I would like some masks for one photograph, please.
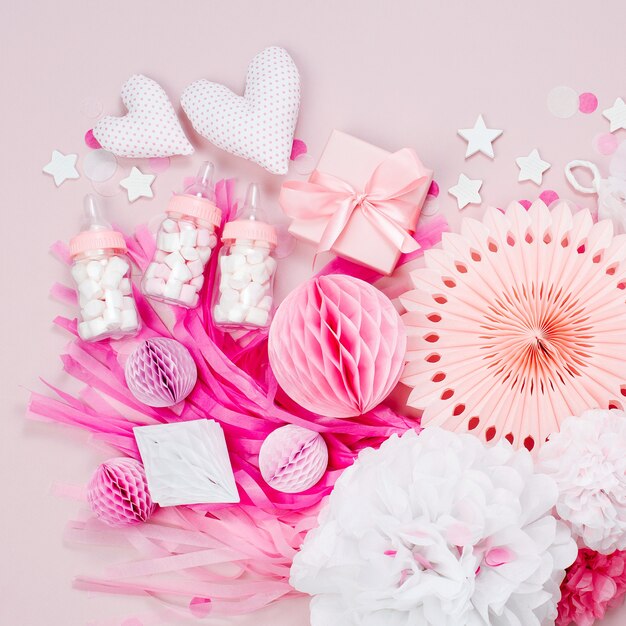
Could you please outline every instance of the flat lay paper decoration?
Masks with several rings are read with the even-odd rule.
[[[407,404],[423,410],[422,423],[473,433],[488,441],[504,437],[516,446],[532,448],[560,429],[561,420],[595,406],[621,408],[626,392],[626,304],[626,235],[614,236],[611,222],[594,223],[588,209],[573,214],[564,201],[550,211],[541,200],[534,202],[528,211],[514,202],[505,213],[490,207],[482,221],[464,219],[460,234],[444,233],[441,248],[425,252],[426,267],[411,274],[415,289],[404,294],[400,299],[407,311],[403,317],[408,333],[407,364],[400,380],[413,389]]]
[[[135,437],[145,469],[149,487],[153,500],[162,507],[203,503],[239,503],[239,497],[222,428],[215,420],[200,419],[191,421],[138,427],[134,428]]]
[[[243,96],[239,96],[223,85],[203,79],[196,81],[186,88],[181,97],[181,105],[196,131],[216,146],[235,155],[253,161],[274,174],[287,174],[300,102],[300,77],[295,63],[286,50],[276,46],[266,48],[254,57],[248,68]]]
[[[542,184],[543,175],[551,166],[551,164],[541,159],[541,158],[537,149],[533,149],[528,156],[516,158],[516,163],[520,170],[518,177],[518,181],[521,182],[529,180],[538,185]]]
[[[128,202],[133,202],[141,197],[153,198],[153,192],[151,186],[155,179],[155,175],[142,173],[138,168],[133,166],[129,175],[129,176],[121,180],[119,185],[127,191]]]
[[[171,102],[162,87],[155,81],[143,75],[138,74],[130,77],[123,86],[121,92],[121,99],[128,112],[124,117],[107,116],[102,118],[93,127],[93,135],[102,147],[119,157],[140,158],[163,157],[178,155],[191,155],[194,151],[181,126]]]
[[[372,409],[386,398],[398,381],[405,354],[406,338],[401,319],[389,299],[374,287],[364,281],[345,275],[330,275],[312,279],[292,291],[280,305],[270,328],[268,348],[270,363],[280,386],[297,403],[307,409],[325,416],[343,418],[358,416]]]
[[[170,338],[158,337],[145,340],[132,352],[125,365],[125,376],[127,384],[132,394],[140,401],[149,406],[158,407],[174,406],[185,399],[193,389],[197,380],[197,367],[187,348],[175,340]]]
[[[574,536],[586,546],[603,554],[626,549],[626,429],[626,412],[618,410],[593,409],[585,412],[580,416],[570,416],[562,422],[560,432],[553,433],[541,447],[538,457],[540,471],[551,476],[558,485],[559,493],[556,510],[560,518],[569,525]]]
[[[55,184],[58,188],[64,182],[69,179],[78,179],[80,176],[76,168],[76,164],[78,156],[74,154],[65,155],[57,150],[53,150],[50,162],[43,167],[43,172],[53,176]]]
[[[320,434],[293,424],[289,424],[274,430],[263,442],[259,455],[259,468],[264,479],[272,488],[285,493],[299,493],[305,491],[316,484],[322,477],[328,465],[328,451],[325,441]]]
[[[626,104],[622,98],[618,97],[610,108],[603,110],[602,114],[610,123],[610,132],[612,133],[621,129],[626,129]]]
[[[339,478],[319,517],[318,527],[310,531],[292,565],[290,581],[297,590],[311,594],[311,625],[378,626],[418,624],[426,626],[448,626],[491,624],[501,626],[539,626],[552,623],[557,614],[558,590],[566,569],[574,560],[578,551],[566,526],[551,514],[557,495],[556,483],[549,477],[535,472],[530,454],[503,441],[488,447],[472,436],[426,427],[419,436],[411,429],[400,437],[393,435],[377,450],[367,448]]]
[[[587,548],[581,548],[575,562],[566,572],[566,576],[561,586],[561,599],[558,606],[558,615],[555,625],[560,626],[592,626],[598,620],[603,620],[607,610],[620,605],[626,593],[626,551],[616,551],[609,555],[603,555]]]
[[[87,500],[94,515],[103,522],[111,526],[126,526],[145,522],[152,514],[156,508],[148,490],[146,477],[142,464],[135,459],[123,457],[108,460],[100,465],[89,482],[87,493]]]
[[[411,235],[414,231],[434,173],[423,165],[413,150],[405,149],[391,153],[340,131],[334,130],[309,181],[289,181],[283,184],[279,201],[287,215],[293,219],[288,231],[297,238],[315,244],[318,252],[331,251],[338,256],[373,269],[383,274],[391,274],[402,252],[412,252],[418,247]]]
[[[494,158],[494,153],[492,144],[504,131],[500,129],[493,129],[487,128],[482,115],[479,115],[473,127],[474,128],[458,129],[457,132],[467,143],[467,147],[465,157],[466,159],[480,152],[492,159]]]
[[[458,180],[457,184],[449,189],[449,194],[455,197],[457,201],[457,206],[460,211],[470,204],[481,204],[482,200],[479,192],[482,186],[483,181],[479,179],[474,180],[461,173]]]

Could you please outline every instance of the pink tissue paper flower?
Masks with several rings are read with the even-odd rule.
[[[562,597],[558,607],[558,617],[556,621],[556,626],[568,626],[573,623],[577,626],[591,626],[597,620],[603,619],[607,610],[619,604],[626,593],[626,551],[616,551],[608,555],[601,554],[587,548],[581,548],[574,564],[567,570],[565,578],[561,586]]]

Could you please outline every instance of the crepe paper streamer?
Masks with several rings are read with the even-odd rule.
[[[173,339],[160,337],[146,340],[135,349],[128,359],[125,366],[125,376],[129,389],[138,400],[149,406],[158,407],[168,407],[177,404],[185,399],[193,389],[197,379],[197,369],[195,363],[188,350],[181,344]]]
[[[178,423],[143,426],[134,428],[135,437],[146,472],[149,489],[155,502],[162,506],[205,503],[237,503],[239,499],[223,431],[219,424],[213,420],[200,419]]]
[[[92,433],[95,444],[113,446],[121,454],[138,460],[139,456],[132,429],[136,426],[212,418],[223,428],[241,501],[229,506],[203,505],[159,509],[147,523],[128,528],[111,529],[95,519],[70,523],[65,536],[72,542],[109,545],[126,542],[130,560],[106,576],[81,575],[75,579],[76,588],[109,593],[151,595],[157,613],[170,611],[193,617],[189,605],[196,597],[211,600],[211,616],[243,614],[255,611],[280,598],[297,594],[288,582],[290,565],[308,530],[315,526],[320,504],[344,469],[352,464],[358,451],[369,446],[377,447],[392,434],[419,427],[419,421],[403,417],[384,404],[355,420],[324,419],[297,406],[280,390],[268,364],[266,334],[256,332],[242,336],[238,341],[216,329],[210,315],[211,286],[215,276],[217,256],[213,254],[206,271],[207,289],[202,291],[200,306],[192,311],[174,309],[172,328],[166,326],[137,288],[134,295],[144,325],[136,338],[111,342],[85,343],[75,339],[61,357],[65,371],[84,386],[78,395],[48,384],[53,396],[33,392],[29,406],[29,417],[77,426]],[[198,367],[198,382],[177,413],[167,408],[148,407],[136,400],[125,383],[123,363],[139,341],[160,336],[175,338],[188,348]],[[263,442],[273,430],[290,423],[322,433],[329,449],[329,468],[320,481],[305,493],[294,495],[272,490],[262,478],[256,460]],[[130,256],[142,271],[147,267],[155,248],[154,236],[143,226],[127,242]],[[438,239],[446,223],[440,218],[419,226],[415,236],[422,249],[400,260],[414,259]],[[237,214],[233,181],[220,181],[216,186],[216,199],[225,221]],[[324,269],[324,273],[353,271],[369,281],[380,277],[376,273],[338,258]],[[76,337],[76,321],[59,316],[54,322]],[[67,262],[67,247],[56,243],[52,248],[57,257]],[[202,551],[208,565],[189,567],[186,555],[200,560]],[[123,574],[125,565],[145,573],[129,580]],[[185,607],[159,604],[161,597],[171,598]],[[219,558],[228,562],[215,565]]]
[[[272,488],[285,493],[297,493],[305,491],[312,487],[321,479],[328,465],[328,450],[323,438],[319,433],[293,425],[286,425],[275,430],[266,438],[261,447],[259,458],[259,468],[264,479]]]
[[[93,513],[105,523],[111,526],[123,526],[132,525],[144,522],[150,517],[156,508],[149,493],[145,474],[142,464],[134,459],[121,457],[112,459],[99,466],[89,483],[87,494],[87,499]]]
[[[408,404],[423,411],[422,425],[440,425],[455,431],[469,431],[487,441],[504,437],[517,447],[533,448],[558,429],[562,420],[594,406],[622,408],[626,389],[626,308],[624,294],[626,287],[626,236],[613,237],[613,228],[609,220],[594,224],[588,209],[573,214],[565,201],[550,210],[539,200],[527,211],[514,202],[504,214],[496,209],[488,209],[482,222],[471,219],[463,220],[460,234],[444,234],[441,249],[426,252],[426,267],[412,273],[414,289],[400,298],[407,312],[403,317],[409,335],[406,367],[400,380],[413,388]]]
[[[291,292],[279,307],[270,329],[268,350],[272,369],[282,389],[302,407],[325,416],[342,418],[358,416],[371,410],[385,399],[397,383],[403,363],[407,339],[400,318],[389,299],[368,283],[346,275],[332,275],[313,279]]]

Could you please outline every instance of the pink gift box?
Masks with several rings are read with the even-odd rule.
[[[320,175],[330,174],[336,186],[343,182],[347,183],[356,194],[363,195],[368,182],[380,164],[392,157],[392,153],[342,132],[334,130],[308,183],[320,183]],[[344,226],[330,248],[336,255],[365,266],[387,275],[392,273],[402,252],[399,246],[381,232],[381,228],[358,208],[353,210]],[[410,234],[414,232],[418,218],[432,179],[433,171],[424,167],[414,152],[405,149],[401,151],[410,165],[414,180],[419,177],[419,184],[413,184],[410,191],[400,194],[404,213],[404,231]],[[307,186],[307,183],[288,182],[284,186],[281,196],[281,203],[287,214],[294,218],[288,231],[299,239],[319,245],[331,218],[327,215],[316,216],[313,208],[311,216],[304,219],[298,218],[291,209],[284,188],[290,186]]]

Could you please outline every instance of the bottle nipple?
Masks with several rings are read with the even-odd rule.
[[[83,205],[84,209],[83,215],[82,230],[83,231],[111,230],[113,228],[105,218],[101,209],[94,195],[89,194],[84,197]]]
[[[200,167],[196,176],[191,184],[184,189],[184,194],[205,198],[215,202],[215,195],[212,183],[214,168],[213,162],[205,161]]]
[[[248,187],[245,202],[241,212],[241,217],[238,219],[246,219],[259,222],[266,222],[265,214],[261,207],[260,196],[260,189],[258,183],[251,183]]]

